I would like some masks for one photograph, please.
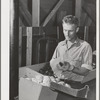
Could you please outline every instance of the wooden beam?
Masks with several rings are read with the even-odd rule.
[[[94,23],[95,25],[96,23],[96,14],[95,7],[93,5],[89,4],[87,5],[85,4],[82,8],[82,9],[88,16],[88,17],[92,18],[91,19]]]
[[[81,16],[82,16],[81,25],[81,26],[85,26],[85,22],[87,15],[84,11]]]
[[[88,39],[89,35],[88,37],[89,33],[89,28],[90,27],[86,26],[84,28],[84,40],[88,42]]]
[[[62,4],[64,1],[65,0],[59,0],[59,1],[50,13],[46,18],[42,26],[45,27],[50,20],[59,8]]]
[[[9,68],[10,73],[9,72],[10,76],[9,74],[10,78],[9,79],[9,90],[10,88],[9,94],[10,98],[9,96],[9,100],[14,100],[14,97],[18,96],[18,79],[19,81],[18,76],[18,44],[19,40],[18,42],[19,34],[19,15],[18,17],[19,13],[19,1],[17,0],[10,0],[9,6],[10,10],[9,8],[10,13],[10,17],[8,18],[10,18],[9,22],[10,22],[9,26],[10,30],[9,28],[10,32],[9,31],[10,42],[9,40],[10,46],[8,47],[10,47],[9,51],[10,55],[9,60],[9,66],[10,70]],[[6,68],[7,66],[6,67],[4,66],[7,70],[8,68]],[[5,28],[6,30],[6,27]],[[6,56],[6,53],[5,54]]]
[[[35,27],[39,27],[40,25],[40,0],[32,0],[32,26]]]
[[[29,25],[27,26],[32,26],[32,17],[30,13],[26,7],[24,1],[18,0],[20,1],[19,4],[19,9],[20,15],[22,15],[27,23]]]
[[[28,27],[26,28],[27,36],[27,40],[26,53],[26,65],[31,65],[32,59],[32,27]]]
[[[82,0],[76,0],[75,7],[75,15],[79,20],[79,26],[81,23],[81,18],[82,8],[82,4],[83,4]]]
[[[19,15],[19,27],[24,27],[25,26],[23,22],[22,21],[21,17]]]
[[[84,26],[90,26],[92,23],[92,19],[88,16],[87,16],[84,22]]]
[[[19,67],[21,67],[22,57],[22,27],[19,27]]]

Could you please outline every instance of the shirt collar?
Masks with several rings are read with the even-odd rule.
[[[74,41],[75,42],[71,44],[75,44],[79,42],[79,38],[77,37],[78,38]],[[64,39],[63,45],[66,45],[67,41],[65,40]]]
[[[63,46],[67,44],[67,48],[69,49],[75,44],[77,45],[79,42],[79,38],[77,36],[77,38],[74,42],[74,43],[72,43],[69,41],[64,40],[63,45],[62,43]]]

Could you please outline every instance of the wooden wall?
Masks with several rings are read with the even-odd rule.
[[[81,18],[81,26],[86,26],[84,25],[89,26],[96,26],[96,0],[82,0],[84,1],[82,6],[82,10],[81,13],[82,11]]]
[[[62,23],[62,18],[66,15],[73,14],[71,15],[75,15],[75,9],[77,10],[81,10],[77,8],[75,8],[76,1],[75,3],[76,0],[65,0],[58,10],[50,20],[45,27],[42,27],[43,30],[46,34],[46,38],[47,36],[49,37],[56,38],[56,40],[58,36],[57,33],[59,33],[59,41],[63,40],[64,38],[62,27],[61,21]],[[90,17],[92,16],[95,21],[96,20],[95,17],[95,2],[94,4],[93,0],[89,1],[91,0],[82,0],[85,2],[81,4],[83,5],[81,6],[85,7],[86,6],[87,8],[89,4],[91,6],[89,6],[90,8],[89,9],[91,10],[91,7],[94,7],[92,8],[93,10],[94,8],[93,13],[93,15],[90,10],[89,12],[89,13],[91,16],[88,16],[88,14],[82,10],[81,14],[80,14],[82,18],[80,18],[81,20],[81,24],[82,24],[81,26],[78,34],[81,39],[84,39],[91,44],[93,51],[96,49],[96,31],[95,24],[91,19]],[[38,27],[33,27],[32,30],[32,36],[33,40],[32,45],[36,45],[36,41],[42,37],[43,37],[43,34],[41,34],[41,26],[43,23],[45,19],[55,6],[58,2],[60,0],[53,0],[53,3],[52,0],[40,0],[40,26]],[[32,15],[32,0],[25,0],[25,1],[24,4],[27,11],[29,11],[31,17]],[[27,47],[26,46],[26,35],[23,36],[23,40],[22,42],[24,43],[23,48]],[[23,60],[22,61],[23,64],[22,65],[26,64],[25,63],[26,58],[25,57],[25,55],[26,53],[24,49],[23,50],[24,53],[22,55],[23,57],[21,58],[25,58],[25,60]],[[30,26],[28,24],[24,24],[22,19],[21,21],[20,19],[20,23],[22,20],[22,23],[23,25],[20,24],[20,28],[21,27],[24,25],[24,27],[28,27]],[[84,29],[85,29],[84,26],[89,26],[88,30],[85,30],[88,32],[86,33]],[[33,26],[31,25],[30,25],[31,28]],[[24,0],[20,0],[20,1],[24,1]],[[89,10],[87,9],[86,9],[87,11]],[[34,57],[34,54],[32,56]],[[34,58],[32,58],[34,59],[36,58]],[[33,62],[35,62],[34,60]],[[78,0],[77,1],[78,3]]]
[[[57,32],[57,25],[58,27],[60,23],[61,25],[61,21],[64,15],[69,14],[74,14],[74,8],[75,10],[74,5],[74,1],[72,0],[65,0],[64,2],[53,17],[50,21],[45,28],[46,30],[44,31],[48,34],[56,34]],[[40,16],[41,20],[40,18],[41,22],[42,23],[47,15],[48,15],[55,5],[59,0],[54,0],[54,2],[53,2],[50,0],[48,0],[48,3],[47,0],[41,0],[41,5]]]
[[[48,0],[41,0],[40,9],[41,7],[40,12],[40,16],[41,20],[40,18],[42,24],[42,22],[43,22],[45,18],[50,12],[57,3],[59,0],[53,0],[53,2],[50,0],[46,1]],[[65,0],[64,2],[59,9],[52,19],[53,22],[57,21],[57,19],[60,20],[62,19],[58,19],[58,18],[59,12],[61,17],[62,12],[65,12],[67,14],[74,14],[74,8],[75,10],[74,6],[75,8],[74,1],[72,0]],[[57,14],[57,15],[56,16],[56,14]],[[62,16],[63,16],[63,15],[62,14]]]
[[[64,2],[56,13],[51,19],[47,25],[46,24],[45,30],[46,34],[56,34],[57,33],[57,29],[56,26],[60,23],[62,19],[65,14],[74,14],[75,10],[74,12],[75,8],[75,2],[74,4],[75,0],[65,0]],[[57,3],[59,0],[53,0],[53,3],[52,0],[40,0],[40,27],[41,25],[44,21],[45,19]],[[25,5],[27,9],[30,13],[31,15],[32,13],[32,0],[25,0],[25,4],[26,3],[27,3],[27,6],[26,4]],[[29,28],[30,25],[22,23],[25,21],[23,20],[22,22],[20,18],[20,22],[19,26],[28,26]],[[22,1],[24,0],[19,0]]]

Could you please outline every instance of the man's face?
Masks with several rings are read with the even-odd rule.
[[[71,24],[63,23],[63,32],[66,40],[71,41],[75,40],[77,36],[77,34],[76,34],[78,31],[78,27],[75,26],[77,25]]]

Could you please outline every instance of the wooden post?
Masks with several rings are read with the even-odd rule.
[[[27,41],[26,54],[26,65],[31,65],[32,59],[32,27],[27,27],[26,31],[27,35]]]
[[[10,66],[9,64],[10,68],[10,90],[9,88],[10,92],[10,96],[9,100],[14,100],[14,97],[18,96],[18,44],[19,40],[18,42],[19,34],[19,15],[18,17],[19,13],[19,1],[17,0],[10,0],[10,33],[9,31],[10,35]]]
[[[40,25],[40,0],[32,0],[32,26],[35,27],[39,27]]]
[[[91,18],[87,15],[84,22],[84,26],[89,26],[93,23],[92,22]]]
[[[22,27],[20,27],[19,30],[19,67],[21,67],[22,59]]]
[[[87,26],[85,26],[84,29],[84,40],[88,42],[88,36],[89,32],[87,31],[89,31],[89,27]]]
[[[59,40],[60,39],[59,32],[59,26],[57,26],[57,39]]]
[[[81,19],[82,7],[82,0],[76,0],[75,6],[76,4],[75,9],[75,15],[79,20],[79,26],[81,23]]]

